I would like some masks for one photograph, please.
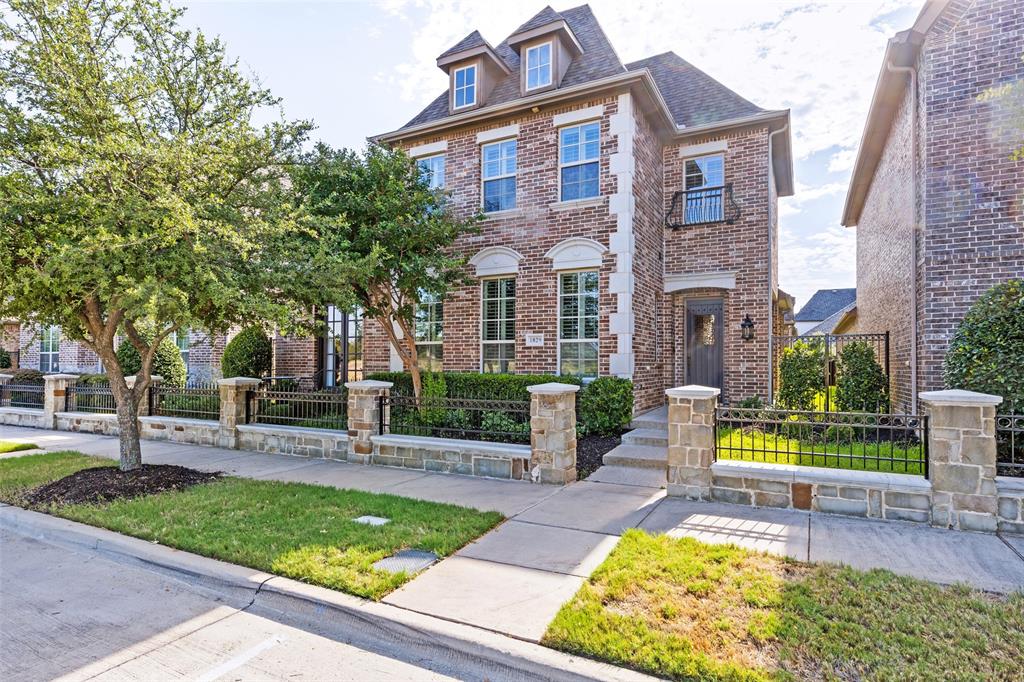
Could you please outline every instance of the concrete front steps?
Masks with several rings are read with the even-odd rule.
[[[587,479],[599,482],[658,487],[666,487],[667,449],[667,408],[661,408],[637,417],[632,423],[633,430],[623,434],[621,444],[603,456],[603,465]]]

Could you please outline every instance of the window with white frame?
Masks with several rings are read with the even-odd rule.
[[[59,326],[52,325],[42,329],[40,343],[40,352],[39,369],[43,372],[60,372],[60,367],[59,354],[60,338],[61,334]]]
[[[587,378],[598,377],[598,271],[562,272],[559,277],[559,373]]]
[[[173,342],[180,352],[181,358],[187,370],[189,364],[190,346],[190,333],[188,329],[173,331]]]
[[[415,338],[417,351],[418,365],[421,370],[435,372],[443,371],[443,302],[435,296],[424,293],[417,308],[415,322]]]
[[[723,220],[724,204],[724,156],[719,154],[686,159],[684,166],[684,188],[686,192],[686,201],[684,218],[686,224],[693,224],[718,221]]]
[[[492,212],[513,209],[516,205],[517,142],[514,138],[488,144],[482,145],[483,212]]]
[[[526,89],[529,90],[547,86],[552,83],[552,42],[547,42],[527,49],[526,64]]]
[[[436,155],[418,159],[417,163],[423,177],[428,183],[431,189],[443,188],[445,184],[445,155]]]
[[[363,378],[362,353],[363,349],[363,327],[362,310],[358,308],[351,312],[347,312],[334,306],[327,306],[326,322],[327,330],[325,342],[323,385],[329,387],[340,386],[349,381],[357,381]]]
[[[559,153],[561,197],[562,202],[597,197],[599,192],[600,123],[596,121],[560,129],[559,136]]]
[[[476,102],[476,79],[477,69],[475,65],[471,65],[454,70],[454,77],[453,108],[457,109],[474,105]]]
[[[516,282],[514,278],[486,279],[482,283],[482,371],[490,373],[513,373],[515,369],[515,288]]]

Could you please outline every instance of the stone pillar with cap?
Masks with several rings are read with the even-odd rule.
[[[382,413],[380,408],[381,398],[386,397],[393,386],[392,382],[372,380],[365,380],[345,383],[348,394],[347,408],[348,412],[348,462],[367,464],[371,462],[373,451],[372,436],[380,434],[382,421],[387,424],[386,411]]]
[[[575,398],[580,386],[553,382],[526,387],[531,395],[531,450],[530,469],[531,479],[536,482],[564,484],[577,480],[576,463],[577,448]]]
[[[714,461],[715,433],[715,411],[720,388],[691,385],[667,389],[668,411],[667,494],[695,500],[709,500],[711,495],[712,474],[711,467]]]
[[[71,374],[50,374],[44,376],[44,396],[43,407],[45,428],[57,429],[56,413],[66,411],[66,397],[69,388],[75,385],[79,376]]]
[[[147,391],[147,394],[142,397],[138,405],[138,416],[151,416],[152,409],[154,405],[154,395],[158,385],[162,380],[161,375],[152,375],[150,381],[150,385]],[[125,376],[126,385],[129,390],[133,389],[138,379],[137,375]]]
[[[258,378],[238,377],[232,377],[218,380],[218,384],[220,396],[220,409],[218,446],[228,448],[238,449],[239,438],[237,426],[246,423],[248,416],[248,403],[249,391],[256,389],[262,383]]]

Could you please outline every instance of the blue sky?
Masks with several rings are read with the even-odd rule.
[[[816,289],[855,286],[855,234],[838,225],[850,172],[887,38],[911,25],[924,0],[886,0],[807,2],[672,0],[596,0],[589,3],[624,62],[671,50],[763,108],[791,108],[797,194],[780,204],[780,285],[803,305]],[[541,1],[499,3],[493,0],[270,1],[222,0],[189,2],[184,21],[223,38],[232,56],[282,99],[286,117],[312,119],[319,126],[313,136],[335,146],[362,147],[367,136],[400,127],[447,86],[446,77],[434,64],[436,56],[476,28],[494,45],[548,3]],[[557,11],[580,3],[552,4]]]

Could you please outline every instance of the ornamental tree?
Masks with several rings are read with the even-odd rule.
[[[323,303],[341,304],[338,299],[350,293],[367,318],[377,320],[411,376],[415,395],[420,396],[421,382],[415,338],[415,317],[418,306],[426,294],[440,298],[466,279],[464,258],[453,246],[462,234],[474,232],[479,216],[460,218],[451,209],[442,190],[434,189],[414,161],[401,150],[373,144],[362,155],[348,150],[335,150],[321,143],[294,170],[291,178],[298,210],[308,218],[303,225],[321,242],[334,243],[348,255],[349,272],[332,282],[321,279]]]
[[[317,242],[296,239],[294,219],[282,211],[285,170],[309,130],[308,123],[278,121],[259,127],[252,122],[254,112],[277,108],[278,100],[242,75],[219,40],[178,27],[181,12],[154,0],[10,0],[0,18],[0,174],[0,314],[40,325],[54,324],[100,356],[117,406],[122,470],[141,466],[137,409],[148,387],[156,350],[176,329],[195,328],[215,333],[255,319],[288,322],[308,291],[287,275],[296,258],[327,264]],[[114,346],[119,334],[135,347],[141,360],[134,388],[129,389]]]

